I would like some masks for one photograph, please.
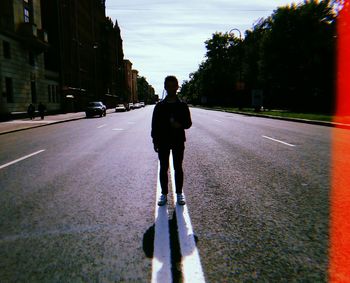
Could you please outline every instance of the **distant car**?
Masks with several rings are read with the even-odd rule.
[[[97,115],[101,117],[104,116],[106,116],[106,107],[103,103],[99,101],[100,102],[89,102],[85,111],[86,115],[86,117],[92,117]]]
[[[127,110],[124,104],[118,104],[115,108],[115,112],[125,112]]]
[[[129,105],[129,110],[135,109],[134,108],[134,104],[132,103],[127,104]]]
[[[134,107],[133,105],[134,109],[137,109],[141,107],[142,106],[138,103],[134,103]]]
[[[141,107],[145,107],[145,102],[141,101],[143,102],[139,102],[139,103]]]

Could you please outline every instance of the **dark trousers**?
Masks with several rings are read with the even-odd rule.
[[[181,195],[183,184],[183,172],[182,165],[184,154],[184,143],[179,145],[171,146],[163,146],[159,148],[158,153],[160,164],[160,177],[159,175],[162,192],[162,194],[168,195],[168,178],[169,160],[170,150],[172,151],[173,159],[173,163],[175,174],[175,179],[176,193]]]

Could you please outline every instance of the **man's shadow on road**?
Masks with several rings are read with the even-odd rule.
[[[189,254],[182,255],[180,247],[179,236],[177,222],[177,217],[183,217],[183,215],[176,215],[176,211],[174,211],[171,219],[169,219],[170,254],[171,260],[171,270],[173,282],[183,282],[181,267],[181,261],[182,257],[192,253],[192,251],[185,251]],[[142,244],[144,252],[147,257],[152,259],[154,255],[154,248],[155,228],[155,224],[148,228],[144,234]],[[193,235],[196,245],[198,241],[198,237],[195,235]],[[185,221],[178,221],[182,223]]]

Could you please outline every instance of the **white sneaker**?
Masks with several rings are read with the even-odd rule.
[[[167,195],[161,194],[161,195],[158,202],[158,206],[164,206],[167,202]]]
[[[183,194],[177,194],[177,203],[180,205],[185,205],[186,202],[185,201]]]

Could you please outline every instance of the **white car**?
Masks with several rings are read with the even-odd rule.
[[[118,104],[115,108],[115,112],[125,112],[127,110],[124,104]]]

